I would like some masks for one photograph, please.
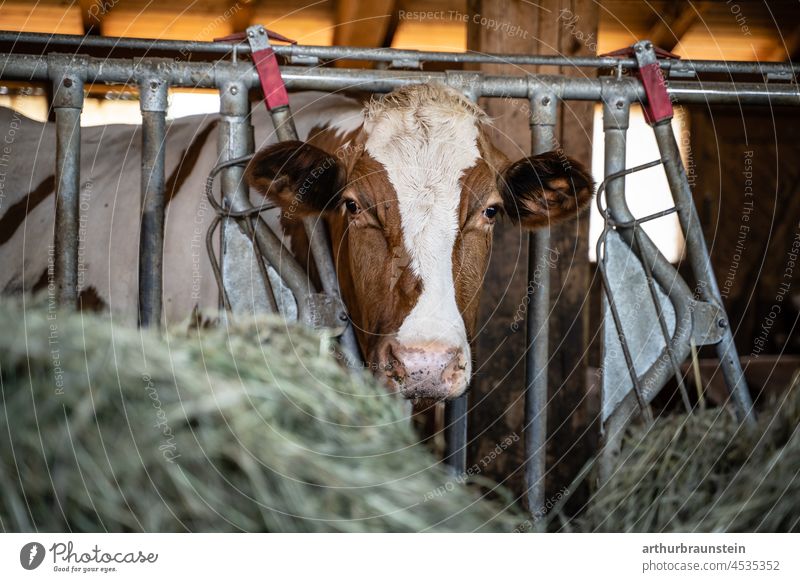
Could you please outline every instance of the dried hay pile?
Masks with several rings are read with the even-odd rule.
[[[798,371],[780,401],[772,403],[761,412],[757,429],[750,431],[741,425],[724,409],[711,409],[687,415],[660,418],[649,431],[642,427],[632,429],[626,437],[621,456],[623,462],[611,480],[593,495],[587,513],[578,523],[578,527],[586,531],[687,532],[800,532],[800,375]]]
[[[4,298],[0,310],[0,527],[6,531],[367,531],[437,531],[512,530],[522,519],[503,502],[488,502],[467,486],[445,487],[450,476],[418,442],[397,400],[385,394],[366,373],[348,373],[329,355],[325,339],[274,318],[234,326],[160,334],[115,326],[108,318],[55,311],[40,302],[28,308]]]

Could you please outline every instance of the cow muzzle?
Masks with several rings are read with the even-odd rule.
[[[433,342],[416,345],[404,345],[392,340],[382,352],[382,368],[391,386],[401,393],[407,399],[449,400],[462,395],[466,389],[469,379],[469,357],[463,348]]]

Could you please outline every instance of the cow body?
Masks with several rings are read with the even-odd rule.
[[[116,319],[135,324],[137,316],[138,241],[140,216],[141,128],[130,124],[82,128],[80,197],[81,203],[79,282],[83,297],[109,308]],[[205,247],[205,234],[214,213],[204,196],[205,181],[211,168],[218,163],[218,115],[199,115],[169,121],[165,147],[167,188],[164,258],[164,315],[168,323],[185,320],[195,307],[216,309],[220,302]],[[0,108],[0,127],[15,128],[7,156],[0,208],[0,292],[7,293],[36,290],[47,286],[47,268],[52,259],[54,212],[55,124],[35,122],[9,109]],[[298,131],[304,138],[323,116],[330,124],[353,125],[353,117],[360,119],[361,106],[357,101],[325,93],[308,92],[292,97]],[[272,123],[263,107],[254,107],[252,121],[258,147],[275,142]],[[278,229],[277,210],[265,217]],[[254,195],[254,203],[264,203],[260,196]]]

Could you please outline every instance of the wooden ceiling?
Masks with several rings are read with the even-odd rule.
[[[390,46],[431,50],[464,51],[466,43],[467,0],[187,0],[183,2],[168,0],[0,0],[0,29],[39,32],[161,38],[195,40],[210,40],[257,22],[306,44],[350,44],[364,46]],[[786,60],[787,56],[800,57],[800,3],[796,0],[730,0],[696,1],[598,0],[601,17],[596,49],[601,53],[628,45],[637,39],[648,38],[686,58],[741,60]],[[553,15],[554,26],[560,25],[557,15]]]

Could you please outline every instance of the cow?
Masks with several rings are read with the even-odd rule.
[[[489,257],[494,224],[503,218],[524,229],[534,229],[577,216],[593,196],[593,179],[581,164],[558,151],[511,161],[489,140],[491,123],[485,112],[458,92],[439,84],[409,85],[366,103],[336,94],[308,92],[291,97],[300,141],[275,143],[273,128],[263,107],[254,107],[252,117],[258,151],[245,171],[254,205],[269,199],[279,207],[267,221],[284,235],[298,257],[307,256],[308,242],[300,225],[303,217],[314,216],[328,224],[343,299],[352,319],[364,358],[392,390],[411,400],[447,400],[463,395],[470,380],[480,292]],[[136,321],[141,127],[110,125],[83,128],[81,160],[81,225],[79,231],[79,284],[82,304],[109,307],[116,320]],[[166,137],[167,196],[164,255],[164,320],[181,321],[195,308],[218,308],[218,292],[205,251],[204,236],[214,213],[204,198],[203,186],[209,170],[220,160],[217,148],[219,116],[207,115],[171,120]],[[0,210],[0,290],[6,294],[52,287],[53,167],[54,124],[36,122],[8,109],[0,109],[0,131],[15,130],[5,150]]]
[[[583,165],[556,151],[511,162],[489,141],[489,118],[478,106],[453,89],[434,83],[405,86],[381,98],[372,99],[364,110],[357,128],[330,122],[315,128],[304,141],[283,142],[266,147],[253,158],[246,171],[249,184],[283,209],[282,222],[299,256],[307,255],[300,219],[314,215],[325,221],[330,232],[342,296],[350,312],[362,352],[395,391],[412,400],[450,400],[463,394],[469,383],[480,293],[490,254],[494,224],[502,216],[528,230],[575,216],[593,197],[593,180]]]

